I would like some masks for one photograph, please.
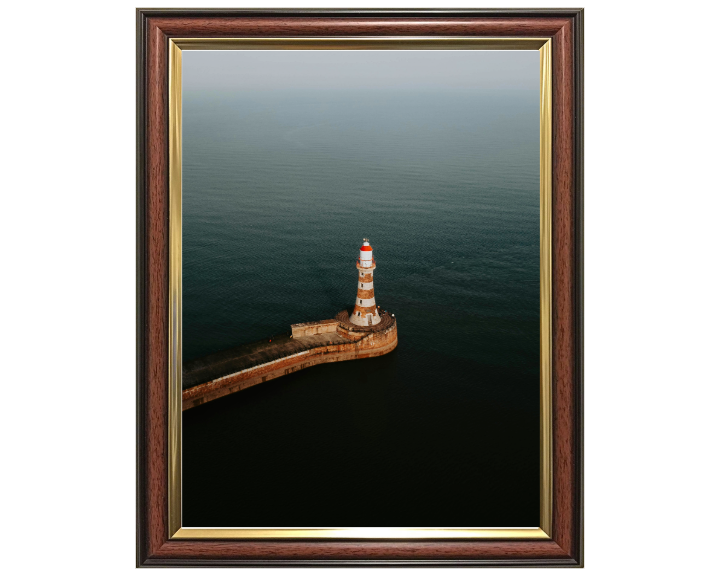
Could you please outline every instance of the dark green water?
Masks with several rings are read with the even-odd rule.
[[[186,90],[183,105],[183,353],[186,360],[289,330],[291,323],[327,318],[354,301],[357,275],[354,263],[363,236],[370,238],[376,260],[375,291],[377,302],[398,317],[399,345],[395,352],[381,358],[313,367],[183,413],[183,526],[537,526],[539,505],[538,404],[539,356],[539,121],[537,92],[343,91],[208,95]]]

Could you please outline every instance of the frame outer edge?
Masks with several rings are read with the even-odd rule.
[[[145,490],[147,476],[145,464],[146,451],[145,446],[146,427],[145,422],[145,402],[146,362],[145,355],[146,343],[145,332],[146,316],[145,303],[147,299],[145,291],[146,244],[145,223],[145,200],[146,196],[145,175],[145,159],[146,155],[145,136],[145,105],[146,99],[145,80],[146,58],[145,44],[146,34],[145,26],[146,17],[142,9],[136,9],[136,187],[136,376],[136,426],[137,430],[136,447],[136,567],[140,567],[147,559],[146,534],[147,526]]]
[[[212,8],[191,9],[185,8],[137,8],[138,11],[149,17],[176,17],[180,16],[195,17],[209,16],[220,17],[224,16],[235,17],[247,16],[264,17],[282,16],[295,17],[408,17],[430,17],[434,16],[455,17],[471,17],[475,16],[494,17],[560,17],[565,16],[573,19],[583,8],[457,8],[449,9],[429,8],[425,9],[403,8],[376,9],[372,8],[350,8],[346,9],[334,8]]]
[[[575,120],[574,124],[575,150],[575,215],[575,273],[574,277],[575,301],[574,309],[575,321],[575,381],[576,393],[575,436],[576,468],[575,473],[577,484],[575,498],[576,521],[574,529],[576,533],[576,548],[573,552],[579,567],[584,567],[584,392],[584,9],[580,8],[573,18],[574,30],[574,92]]]
[[[137,257],[136,310],[137,356],[136,361],[137,389],[137,455],[136,500],[137,514],[136,537],[136,566],[277,566],[300,565],[374,566],[381,565],[413,566],[426,565],[504,566],[583,566],[584,541],[583,494],[583,360],[584,297],[583,292],[584,260],[582,251],[584,240],[583,220],[584,208],[583,96],[584,78],[584,9],[536,9],[392,10],[335,10],[241,9],[237,10],[215,9],[188,10],[184,9],[157,9],[137,8],[136,12],[137,66],[136,74],[137,166]],[[575,545],[569,557],[557,558],[447,560],[260,560],[148,557],[148,526],[146,491],[148,486],[146,438],[147,352],[147,200],[147,87],[147,67],[148,17],[215,16],[365,16],[406,17],[411,16],[504,17],[568,17],[573,26],[574,120],[574,215],[575,221],[573,290],[575,339],[574,386],[576,406],[574,421],[576,464],[574,471],[576,487],[572,496],[576,504],[573,540]]]

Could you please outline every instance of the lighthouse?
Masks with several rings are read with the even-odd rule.
[[[360,249],[360,255],[356,262],[356,266],[358,270],[358,286],[355,306],[349,320],[352,324],[360,326],[371,326],[380,323],[381,318],[379,312],[378,307],[375,301],[373,280],[374,276],[375,262],[372,249],[367,238],[365,238]]]
[[[392,352],[398,345],[397,318],[385,310],[381,313],[375,301],[373,280],[375,265],[372,248],[368,239],[364,239],[356,265],[358,272],[358,285],[356,302],[352,312],[347,308],[340,310],[333,319],[301,322],[291,325],[291,334],[268,338],[184,363],[182,377],[184,388],[182,394],[182,410],[188,409],[218,398],[316,364],[377,357]]]

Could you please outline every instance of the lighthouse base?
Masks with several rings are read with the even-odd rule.
[[[337,314],[335,318],[338,323],[337,333],[353,341],[360,340],[371,334],[375,335],[382,340],[386,332],[391,328],[394,330],[396,340],[396,322],[394,317],[387,312],[377,315],[377,321],[370,325],[358,325],[353,322],[353,318],[346,309]],[[393,331],[391,329],[388,335]],[[377,338],[373,336],[373,339]]]

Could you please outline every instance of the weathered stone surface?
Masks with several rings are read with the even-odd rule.
[[[322,320],[315,322],[310,322],[295,324],[291,325],[292,335],[293,338],[308,336],[318,334],[332,333],[337,331],[338,320],[328,319],[326,320]]]
[[[324,325],[336,327],[337,332],[293,338],[286,335],[241,346],[186,363],[183,367],[183,410],[301,369],[322,363],[366,358],[387,354],[397,346],[397,323],[391,315],[384,313],[379,324],[371,327],[355,326],[348,321],[348,311],[343,311],[332,321],[323,321]],[[309,326],[316,323],[304,323]]]
[[[272,342],[264,340],[242,345],[225,351],[187,362],[183,364],[183,390],[257,365],[277,360],[297,353],[324,345],[329,345],[347,342],[342,337],[335,333],[331,333],[297,338],[291,338],[288,334],[272,338]]]

